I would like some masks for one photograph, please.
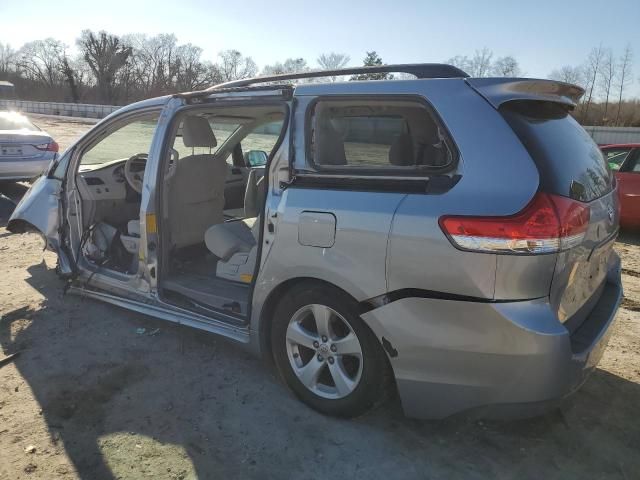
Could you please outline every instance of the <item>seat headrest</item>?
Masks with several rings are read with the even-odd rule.
[[[217,141],[209,123],[206,118],[199,116],[188,116],[184,118],[182,128],[182,139],[185,147],[191,148],[198,147],[212,148],[217,146]]]
[[[407,133],[404,133],[397,135],[394,141],[391,145],[388,156],[390,165],[403,166],[408,166],[415,165],[414,151],[413,146],[413,140],[411,135]]]

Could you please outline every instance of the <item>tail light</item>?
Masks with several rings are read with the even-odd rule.
[[[36,145],[34,145],[36,149],[43,151],[58,152],[59,150],[59,145],[54,141],[49,142],[51,143],[47,143]]]
[[[444,216],[439,219],[440,227],[455,246],[466,250],[495,253],[530,254],[540,254],[556,252],[574,247],[582,242],[588,227],[590,216],[590,208],[586,204],[564,197],[538,192],[530,203],[520,212],[511,216],[500,217]]]

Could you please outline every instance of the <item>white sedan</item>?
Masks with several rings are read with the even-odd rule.
[[[57,155],[59,147],[52,137],[29,121],[28,117],[16,112],[0,112],[0,180],[26,180],[40,175]]]

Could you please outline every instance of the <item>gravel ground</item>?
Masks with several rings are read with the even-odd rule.
[[[385,406],[352,422],[322,417],[294,399],[269,368],[226,341],[209,334],[155,320],[111,306],[64,294],[54,273],[55,255],[42,251],[42,241],[34,234],[9,235],[0,209],[0,358],[21,351],[14,360],[0,368],[0,479],[69,479],[358,478],[585,479],[600,478],[628,480],[640,478],[640,234],[623,234],[616,247],[623,257],[626,296],[613,337],[598,369],[575,397],[556,412],[529,421],[491,422],[457,418],[432,423],[403,418],[397,399]],[[35,121],[55,136],[64,147],[91,124],[36,116]],[[0,185],[0,191],[16,199],[25,191],[23,184]]]

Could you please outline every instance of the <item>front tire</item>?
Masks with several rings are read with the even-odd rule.
[[[343,417],[352,417],[360,415],[373,407],[383,398],[390,381],[390,371],[385,354],[375,336],[358,315],[357,303],[342,291],[320,284],[306,282],[295,287],[285,294],[275,309],[271,333],[271,345],[275,363],[281,377],[298,398],[321,413]]]

